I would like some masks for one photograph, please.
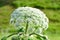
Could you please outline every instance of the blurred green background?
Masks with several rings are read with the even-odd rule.
[[[10,15],[15,9],[19,7],[23,7],[27,6],[37,8],[43,11],[49,19],[50,23],[49,21],[49,27],[45,33],[45,35],[47,35],[50,40],[60,40],[60,0],[0,0],[0,40],[1,40],[2,37],[10,34],[11,33],[15,32],[16,31],[14,27],[10,26],[9,22],[10,20]],[[10,40],[9,38],[8,40]]]

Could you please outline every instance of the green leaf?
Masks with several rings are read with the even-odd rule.
[[[7,37],[4,37],[0,40],[7,40]]]

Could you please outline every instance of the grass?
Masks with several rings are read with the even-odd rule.
[[[44,8],[51,9],[60,9],[60,0],[48,0],[50,1],[46,0],[15,0],[17,1],[13,1],[12,4],[14,7],[27,6],[36,7],[37,8],[41,8],[46,9]]]
[[[4,25],[7,25],[7,27],[9,22],[10,16],[11,11],[12,13],[13,8],[11,6],[7,5],[6,6],[0,7],[0,27]]]

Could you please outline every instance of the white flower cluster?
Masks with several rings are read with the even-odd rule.
[[[29,32],[30,30],[34,30],[35,29],[40,30],[40,28],[46,30],[48,27],[48,23],[49,21],[45,14],[40,10],[35,8],[27,7],[20,7],[18,8],[14,11],[13,12],[11,15],[11,17],[10,22],[18,27],[20,27],[21,29],[21,27],[25,28],[27,20],[29,22],[28,25],[29,29],[28,27]],[[37,30],[37,32],[38,32],[38,31]]]

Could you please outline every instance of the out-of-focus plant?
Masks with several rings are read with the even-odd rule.
[[[51,9],[55,10],[56,9],[60,9],[60,1],[58,0],[48,0],[50,1],[46,0],[16,0],[14,1],[10,4],[14,7],[25,7],[26,6],[33,7],[41,9]]]
[[[20,7],[18,8],[14,11],[13,12],[11,15],[10,23],[16,27],[17,31],[17,32],[10,35],[6,37],[3,37],[2,40],[7,40],[8,37],[13,36],[12,39],[13,40],[48,40],[47,36],[43,35],[43,31],[46,30],[47,30],[48,26],[48,23],[49,21],[45,14],[40,10],[35,8],[27,7]]]

